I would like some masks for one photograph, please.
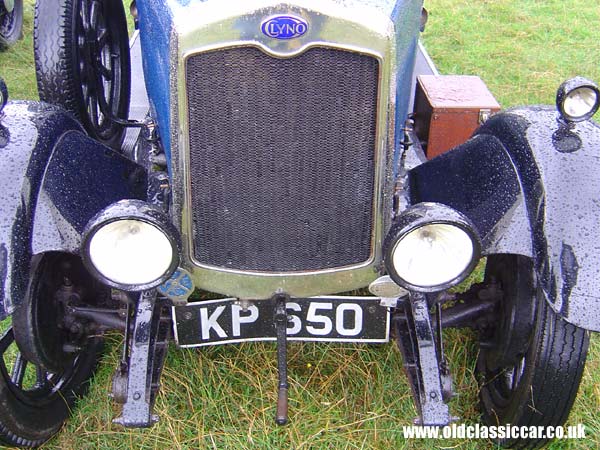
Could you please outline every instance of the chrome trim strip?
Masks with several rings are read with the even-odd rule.
[[[173,219],[182,232],[183,248],[182,260],[199,288],[245,299],[267,299],[279,290],[300,297],[348,291],[366,286],[378,276],[382,269],[381,247],[385,232],[388,228],[391,204],[396,82],[396,31],[392,20],[378,8],[356,4],[350,7],[343,2],[337,3],[311,0],[300,3],[281,3],[263,0],[247,1],[240,0],[228,3],[227,9],[218,1],[205,1],[186,8],[174,9],[174,35],[178,42],[172,46],[172,65],[176,70],[172,84],[178,88],[172,93],[172,145],[173,195],[174,211],[182,211]],[[318,271],[273,273],[242,271],[202,265],[193,259],[193,243],[190,194],[189,152],[185,66],[188,57],[201,52],[240,46],[254,46],[275,57],[286,58],[293,57],[313,47],[336,48],[370,55],[378,59],[380,72],[378,105],[373,237],[371,258],[361,264]],[[287,40],[271,39],[261,33],[260,25],[264,19],[275,14],[289,14],[299,16],[308,21],[310,30],[299,38]]]

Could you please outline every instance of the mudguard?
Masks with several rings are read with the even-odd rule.
[[[552,308],[567,321],[588,330],[600,331],[600,278],[597,273],[600,263],[600,127],[589,120],[569,127],[558,121],[556,109],[548,107],[531,107],[511,110],[495,115],[482,126],[468,142],[414,169],[409,174],[412,202],[433,201],[447,204],[461,211],[473,221],[481,237],[484,254],[507,253],[521,254],[533,258],[538,282]]]
[[[143,168],[88,137],[74,118],[59,108],[37,102],[11,102],[4,109],[0,118],[0,174],[3,184],[0,197],[0,319],[11,313],[26,293],[31,260],[36,255],[50,251],[78,253],[82,230],[93,215],[115,201],[126,198],[146,199],[146,177]]]

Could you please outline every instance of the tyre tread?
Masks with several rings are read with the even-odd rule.
[[[491,388],[484,384],[480,392],[481,404],[486,422],[491,425],[510,423],[517,426],[556,426],[565,424],[576,397],[585,364],[589,342],[589,332],[567,322],[555,313],[544,298],[544,294],[540,291],[532,301],[537,301],[537,315],[535,325],[537,330],[533,335],[530,349],[527,356],[529,369],[526,368],[520,383],[524,383],[524,387],[520,387],[512,394],[509,406],[496,405],[491,394],[485,392]],[[510,440],[499,442],[504,446],[514,448],[538,448],[547,443],[550,439],[529,439],[525,440]],[[500,257],[491,263],[506,264],[507,259]]]
[[[35,6],[34,27],[34,50],[37,82],[40,100],[61,105],[81,119],[73,99],[77,94],[75,87],[70,81],[74,79],[72,68],[67,62],[73,57],[70,40],[72,29],[71,18],[67,16],[67,12],[72,10],[72,0],[58,0],[58,4],[51,2],[37,1]]]

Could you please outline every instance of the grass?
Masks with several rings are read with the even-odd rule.
[[[461,440],[439,441],[404,441],[400,425],[410,425],[415,413],[399,353],[393,346],[356,346],[292,344],[289,351],[291,424],[282,428],[273,424],[276,389],[275,349],[273,344],[252,344],[204,349],[200,351],[171,349],[166,364],[156,410],[162,420],[149,430],[126,430],[110,423],[120,410],[107,396],[119,349],[117,338],[111,338],[111,344],[93,381],[89,395],[79,403],[74,415],[58,436],[45,445],[44,449],[184,449],[207,448],[230,449],[367,449],[494,448],[490,442]],[[566,78],[579,74],[600,81],[598,58],[600,51],[600,8],[590,0],[559,1],[517,0],[427,0],[430,18],[424,37],[427,47],[442,73],[479,74],[505,107],[528,103],[552,103],[556,87]],[[469,424],[481,422],[477,407],[477,383],[472,370],[477,351],[474,334],[467,332],[452,331],[447,333],[446,346],[458,396],[450,402],[453,413]],[[587,440],[556,442],[550,448],[600,448],[600,375],[600,340],[594,335],[580,391],[569,419],[569,424],[584,423],[588,433]],[[36,98],[31,43],[31,0],[26,0],[25,39],[8,52],[0,54],[0,74],[6,78],[13,98]]]
[[[35,68],[33,54],[33,6],[34,2],[31,0],[24,0],[24,20],[23,39],[19,41],[16,45],[3,52],[0,52],[0,75],[7,84],[9,91],[9,98],[16,99],[38,99],[37,88],[35,77]]]

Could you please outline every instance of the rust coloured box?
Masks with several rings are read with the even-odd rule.
[[[425,144],[426,154],[429,159],[433,158],[467,140],[481,123],[490,115],[500,110],[500,106],[483,81],[478,76],[430,75],[423,75],[418,77],[415,101],[415,130],[420,140]]]

